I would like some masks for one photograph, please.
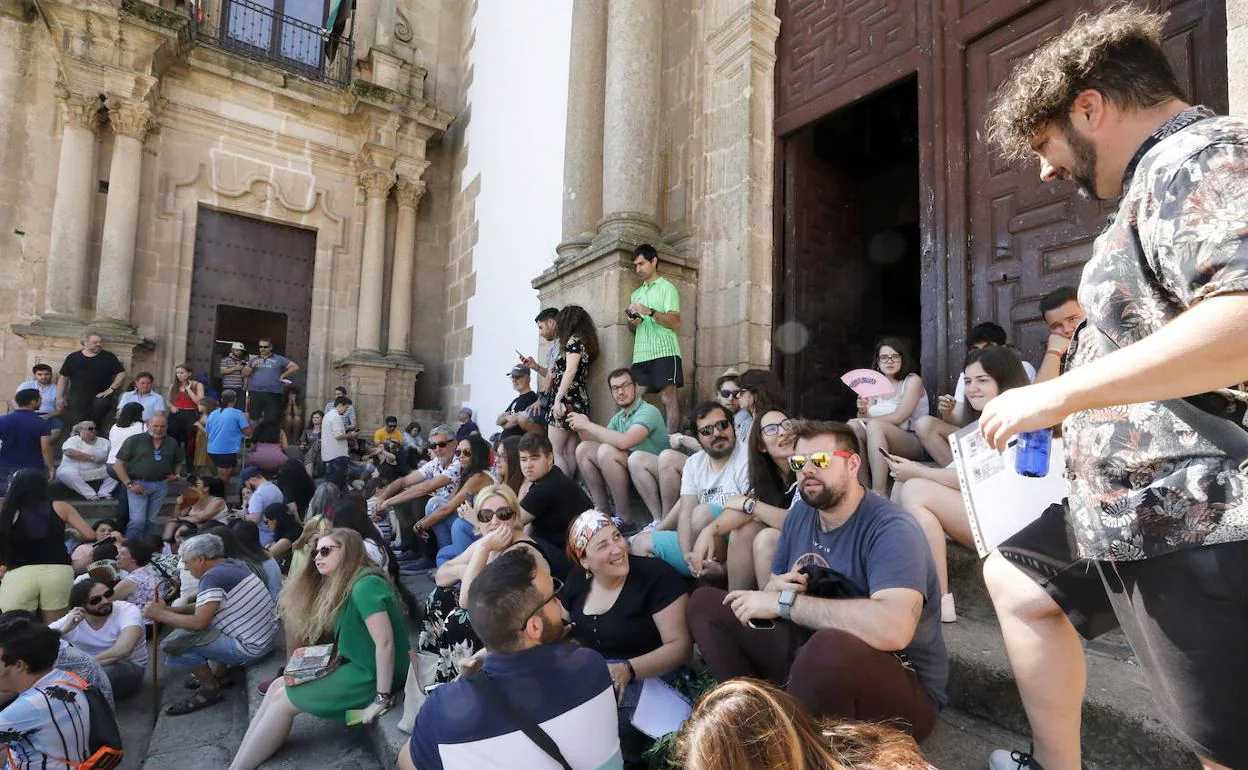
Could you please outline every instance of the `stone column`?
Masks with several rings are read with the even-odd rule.
[[[45,306],[47,314],[77,317],[81,312],[87,267],[93,184],[95,177],[96,135],[101,104],[98,98],[73,94],[61,87],[58,94],[63,125],[63,132],[52,217],[51,236],[47,261],[47,279]]]
[[[1230,114],[1235,115],[1248,114],[1248,0],[1226,0],[1227,31],[1228,87],[1229,92]]]
[[[427,187],[423,181],[414,180],[404,177],[397,183],[396,196],[398,206],[396,226],[393,267],[391,283],[387,351],[390,356],[410,357],[409,344],[409,333],[411,322],[413,289],[412,282],[414,266],[417,206]]]
[[[562,243],[556,248],[561,257],[585,248],[594,235],[603,210],[603,148],[607,30],[607,3],[602,0],[574,0],[572,22],[570,68],[565,141]]]
[[[658,235],[657,208],[658,203],[657,156],[661,63],[662,0],[609,0],[606,66],[606,96],[604,113],[602,230],[618,234],[627,232],[645,238]]]
[[[130,320],[136,241],[139,214],[143,141],[151,124],[151,113],[146,103],[117,100],[110,101],[108,114],[115,138],[102,236],[100,266],[96,299],[96,316],[98,320],[128,325]]]
[[[373,167],[367,169],[360,174],[359,180],[366,193],[366,210],[357,322],[356,349],[380,354],[385,236],[386,228],[386,204],[389,192],[395,181],[394,170]]]

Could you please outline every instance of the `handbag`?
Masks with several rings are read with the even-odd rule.
[[[563,770],[573,770],[564,757],[555,741],[546,733],[530,715],[519,710],[506,695],[484,672],[465,678],[471,684],[509,720],[514,724],[535,744],[560,765]]]
[[[410,664],[404,690],[404,707],[402,716],[397,726],[401,732],[411,734],[419,711],[427,697],[427,689],[436,683],[437,669],[439,658],[438,654],[422,651],[409,651]]]
[[[326,677],[341,665],[342,659],[338,652],[337,635],[331,644],[310,645],[298,648],[293,652],[285,666],[283,676],[286,686],[293,687]]]

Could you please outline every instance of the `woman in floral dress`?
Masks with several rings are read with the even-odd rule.
[[[551,386],[554,392],[549,427],[549,435],[557,464],[563,472],[571,478],[575,477],[577,470],[576,453],[579,437],[570,427],[567,418],[570,413],[589,414],[590,400],[587,383],[590,369],[600,350],[594,322],[588,313],[580,306],[568,305],[559,312],[556,322],[559,333],[560,354],[554,363]]]

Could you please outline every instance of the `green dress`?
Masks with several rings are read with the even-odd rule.
[[[390,692],[399,693],[405,685],[409,656],[409,644],[400,601],[389,581],[372,571],[362,571],[353,586],[349,597],[339,614],[335,624],[338,636],[338,650],[345,661],[328,676],[287,689],[287,694],[294,707],[320,718],[346,722],[346,710],[366,707],[372,703],[377,691],[375,645],[364,621],[366,617],[383,611],[388,614],[394,638],[394,669]]]

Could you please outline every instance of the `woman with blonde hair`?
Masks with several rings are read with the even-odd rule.
[[[340,664],[323,677],[292,686],[279,679],[272,683],[230,766],[232,770],[252,770],[271,757],[288,737],[295,715],[304,712],[345,723],[347,710],[364,709],[363,722],[372,722],[393,705],[395,692],[404,685],[408,645],[401,604],[391,582],[371,564],[359,534],[351,530],[334,528],[320,537],[312,560],[304,563],[279,596],[278,612],[288,631],[303,645],[334,642]]]
[[[718,685],[700,699],[676,739],[673,758],[688,770],[753,770],[760,767],[772,770],[933,770],[911,737],[887,725],[862,722],[816,722],[792,696],[763,681],[743,677]]]

